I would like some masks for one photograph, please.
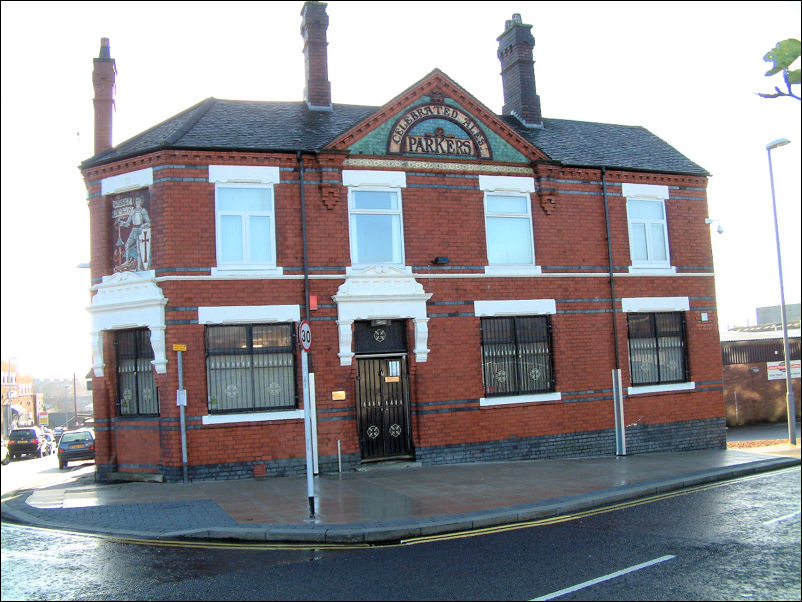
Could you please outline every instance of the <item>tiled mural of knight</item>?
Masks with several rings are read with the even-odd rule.
[[[151,259],[151,224],[149,212],[149,195],[147,189],[139,189],[134,192],[115,195],[112,200],[112,219],[115,230],[113,234],[116,238],[113,255],[114,272],[148,270]]]

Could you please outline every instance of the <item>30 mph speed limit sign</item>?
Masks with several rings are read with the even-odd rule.
[[[302,348],[305,352],[309,352],[311,347],[312,337],[310,323],[305,320],[300,323],[299,328],[299,338]]]

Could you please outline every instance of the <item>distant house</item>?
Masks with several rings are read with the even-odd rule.
[[[38,410],[42,409],[41,402],[34,393],[33,380],[31,376],[18,373],[15,363],[3,360],[0,364],[0,377],[2,383],[2,437],[6,438],[10,430],[19,426],[26,426],[38,424]]]
[[[642,127],[543,118],[535,87],[532,27],[515,14],[497,38],[505,103],[499,115],[437,68],[416,82],[398,82],[399,93],[381,106],[332,104],[328,77],[326,4],[307,1],[302,10],[306,87],[303,102],[266,102],[206,99],[115,147],[110,141],[115,67],[107,38],[94,62],[95,155],[82,164],[90,210],[95,423],[99,480],[145,472],[180,481],[183,470],[179,378],[185,390],[187,471],[191,480],[302,474],[305,468],[304,404],[298,329],[302,320],[311,323],[313,452],[323,472],[391,459],[428,464],[617,454],[617,435],[626,432],[626,453],[724,447],[725,426],[712,254],[707,223],[707,171]],[[623,384],[623,419],[616,422],[613,397]]]
[[[735,328],[721,334],[721,340],[724,392],[727,422],[730,426],[787,420],[786,384],[783,357],[783,332],[778,324],[771,323]],[[797,418],[800,418],[800,378],[799,373],[800,351],[800,321],[789,322],[789,342],[792,365],[792,382],[796,403]]]

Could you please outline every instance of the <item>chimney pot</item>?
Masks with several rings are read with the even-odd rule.
[[[543,127],[540,103],[540,99],[536,92],[533,51],[536,42],[531,33],[532,25],[524,24],[520,14],[516,13],[505,24],[505,31],[496,39],[499,43],[498,56],[500,61],[504,100],[502,115],[513,115],[527,127]]]
[[[306,83],[304,93],[304,98],[310,110],[331,111],[331,87],[328,78],[327,53],[327,38],[326,33],[329,21],[326,11],[327,4],[323,2],[306,1],[301,12],[302,19],[301,32],[304,42],[304,48]]]
[[[92,77],[95,95],[93,102],[94,106],[94,153],[98,154],[112,147],[112,114],[114,102],[113,98],[116,73],[116,64],[110,53],[109,38],[102,38],[98,57],[93,59],[94,67]]]
[[[98,58],[108,59],[112,57],[110,57],[110,51],[109,38],[101,38],[101,45],[99,54]]]

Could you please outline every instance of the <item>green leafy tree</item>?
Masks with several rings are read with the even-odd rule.
[[[775,86],[775,92],[770,94],[759,93],[759,96],[766,98],[776,98],[785,96],[793,98],[797,100],[802,100],[799,95],[794,93],[792,89],[792,85],[800,85],[800,68],[790,70],[791,65],[800,57],[800,39],[787,39],[778,43],[774,48],[764,55],[763,59],[764,61],[773,63],[773,67],[764,75],[769,76],[773,76],[780,72],[782,72],[787,91],[783,91],[778,87]]]

